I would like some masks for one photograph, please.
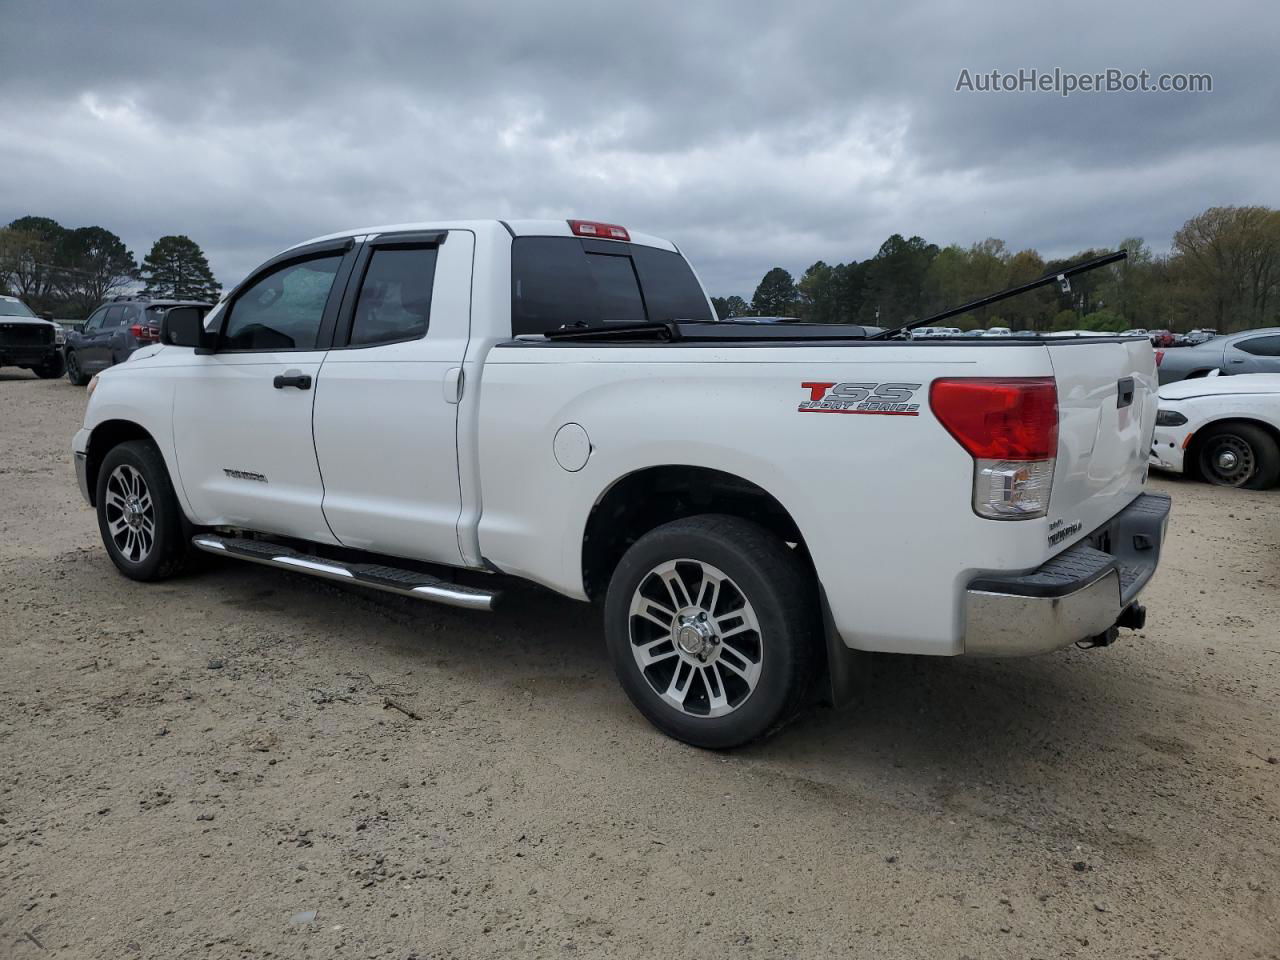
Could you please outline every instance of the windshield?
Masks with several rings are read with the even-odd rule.
[[[0,298],[0,316],[34,317],[37,315],[20,301],[12,298]]]

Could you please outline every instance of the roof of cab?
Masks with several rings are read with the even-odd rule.
[[[480,232],[499,230],[515,236],[553,236],[574,237],[567,220],[540,219],[504,220],[493,219],[414,222],[344,230],[311,239],[288,248],[292,249],[314,243],[346,237],[361,237],[396,232],[444,230],[469,230]],[[648,234],[635,232],[628,228],[631,243],[654,247],[678,253],[678,248],[670,241]]]

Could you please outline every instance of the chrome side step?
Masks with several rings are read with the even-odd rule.
[[[492,611],[500,595],[496,592],[452,583],[424,573],[376,564],[349,563],[308,555],[288,547],[260,540],[229,537],[212,534],[199,534],[192,538],[192,545],[203,551],[349,584],[362,586],[423,600],[474,610]]]

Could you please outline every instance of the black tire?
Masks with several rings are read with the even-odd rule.
[[[61,354],[56,354],[53,358],[41,365],[33,368],[37,376],[43,379],[55,379],[63,376],[65,370],[65,366],[63,358]]]
[[[1211,484],[1255,490],[1267,489],[1275,485],[1280,476],[1280,447],[1272,436],[1263,428],[1244,422],[1224,422],[1207,427],[1195,441],[1195,465],[1197,474]]]
[[[68,381],[75,386],[85,386],[89,381],[90,377],[84,373],[80,365],[80,361],[75,351],[67,351],[65,357],[65,371]]]
[[[612,576],[605,601],[605,626],[608,649],[618,679],[634,705],[661,731],[683,742],[703,748],[722,749],[739,746],[769,734],[794,716],[805,700],[811,682],[821,633],[817,591],[812,576],[794,550],[761,526],[733,516],[703,515],[668,523],[645,534],[626,552]],[[717,636],[701,640],[712,659],[700,672],[690,664],[702,663],[670,640],[659,643],[665,628],[632,613],[633,599],[663,583],[654,569],[672,561],[688,561],[675,572],[686,584],[685,594],[700,593],[697,576],[707,576],[703,564],[716,569],[731,582],[718,588],[710,604],[711,617]],[[753,611],[758,630],[726,630],[724,642],[717,638],[721,620],[732,624],[734,593]],[[671,677],[680,678],[686,668],[691,674],[685,683],[687,710],[672,704],[654,687],[676,682],[662,673],[672,660]],[[634,651],[645,644],[664,660],[642,669]],[[756,685],[751,689],[734,664],[747,665],[750,654],[755,653]],[[721,716],[710,716],[712,695],[723,700]],[[698,697],[709,707],[698,715]],[[672,638],[679,632],[676,625],[666,628]],[[735,632],[742,638],[732,645],[728,638]],[[654,633],[633,637],[633,618],[637,635],[651,629]],[[745,644],[749,654],[735,652]]]
[[[162,456],[151,441],[140,440],[123,443],[111,449],[104,457],[97,476],[96,501],[100,532],[109,556],[121,573],[134,580],[151,581],[164,579],[180,571],[187,555],[188,527],[179,505]],[[139,490],[135,477],[140,480],[142,492],[150,497],[145,504],[151,522],[149,544],[144,524],[134,529],[132,539],[124,528],[128,526],[127,510],[120,505]]]

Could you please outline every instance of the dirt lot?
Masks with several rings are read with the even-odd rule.
[[[76,488],[67,447],[83,411],[84,391],[5,370],[0,382],[0,957],[744,957],[1277,958],[1280,944],[1280,493],[1243,493],[1160,479],[1176,500],[1164,567],[1148,591],[1149,629],[1109,649],[1003,663],[874,658],[868,699],[848,712],[815,711],[766,744],[725,755],[690,749],[656,734],[625,701],[606,663],[595,610],[534,590],[519,590],[495,616],[451,611],[228,562],[162,585],[136,585],[114,573]],[[386,695],[413,706],[421,721],[383,707]]]

